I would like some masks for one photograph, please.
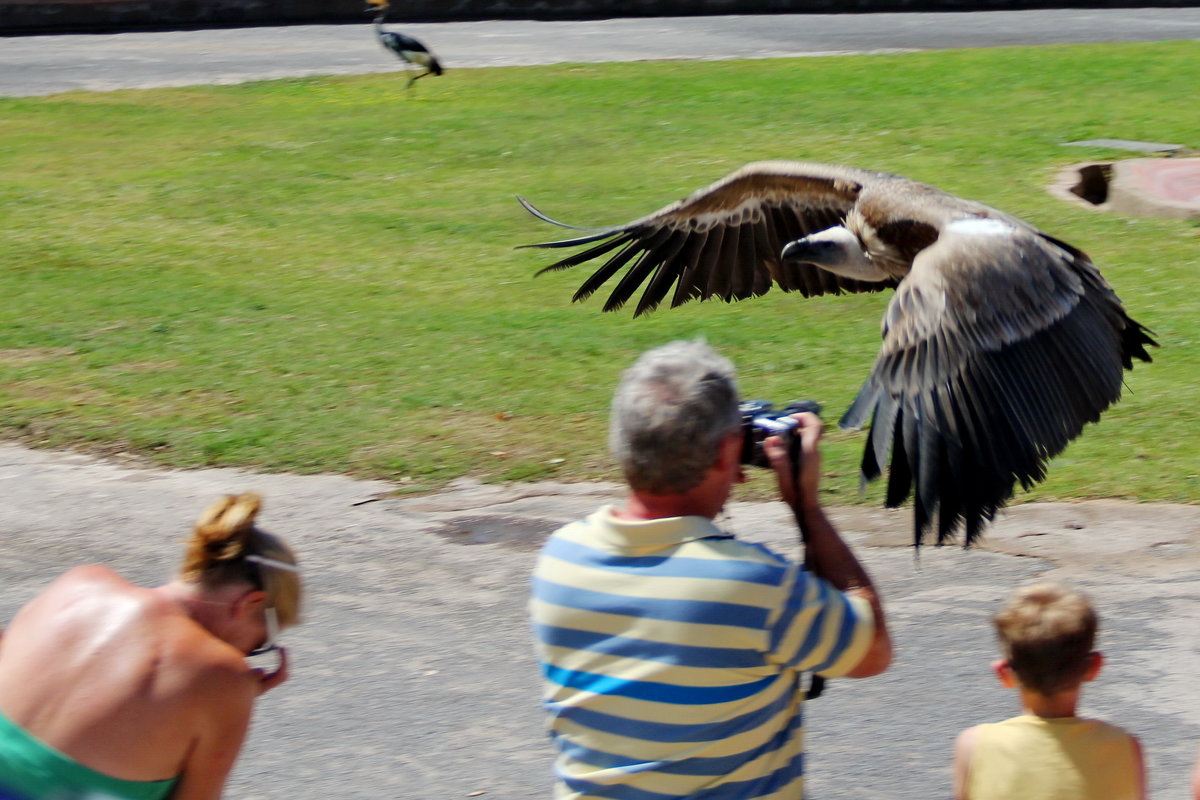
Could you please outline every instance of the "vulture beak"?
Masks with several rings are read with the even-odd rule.
[[[846,254],[856,251],[862,252],[862,248],[854,234],[842,226],[836,226],[788,243],[782,251],[781,256],[784,260],[811,263],[819,265],[843,260]]]
[[[781,255],[784,260],[807,262],[820,265],[832,261],[841,260],[847,253],[862,253],[862,248],[856,236],[843,226],[836,226],[809,235],[789,243],[783,249]]]
[[[806,262],[810,261],[812,248],[806,239],[794,240],[785,245],[781,253],[782,260],[787,261],[795,261]]]

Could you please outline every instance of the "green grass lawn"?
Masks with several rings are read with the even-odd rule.
[[[512,248],[559,235],[520,209],[513,196],[523,193],[554,217],[582,225],[614,224],[648,212],[754,159],[806,159],[898,172],[1006,210],[1089,252],[1136,318],[1154,330],[1163,348],[1127,377],[1127,397],[1058,458],[1034,498],[1109,497],[1195,502],[1200,468],[1197,441],[1200,231],[1195,223],[1106,215],[1065,204],[1044,191],[1055,172],[1073,162],[1130,155],[1061,147],[1067,141],[1109,136],[1200,145],[1194,78],[1200,43],[1184,42],[1002,49],[836,58],[459,70],[420,84],[407,100],[399,74],[277,81],[246,85],[0,99],[0,436],[35,444],[138,453],[173,466],[241,465],[280,470],[338,471],[390,479],[424,490],[466,474],[491,480],[615,478],[604,450],[607,404],[618,373],[642,350],[674,338],[702,335],[739,364],[744,394],[781,400],[813,396],[836,418],[845,409],[873,362],[887,294],[813,299],[779,293],[734,305],[696,304],[638,319],[600,312],[601,301],[569,304],[583,270],[532,278],[549,254]],[[863,433],[835,432],[828,438],[829,499],[854,501]]]

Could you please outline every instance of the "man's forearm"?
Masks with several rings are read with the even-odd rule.
[[[868,574],[849,547],[840,536],[817,502],[806,504],[796,504],[793,509],[802,534],[805,550],[805,566],[815,575],[827,581],[837,589],[867,600],[872,608],[875,629],[870,648],[856,667],[847,673],[846,677],[867,677],[881,673],[889,666],[892,656],[892,647],[880,598]]]
[[[805,547],[805,566],[814,574],[828,581],[841,591],[851,588],[873,588],[870,578],[850,548],[842,539],[819,505],[814,503],[807,505],[796,504],[793,509]]]
[[[781,437],[770,437],[764,441],[764,450],[776,474],[782,500],[792,509],[800,529],[805,551],[805,566],[812,573],[842,592],[865,599],[871,606],[874,619],[874,632],[869,648],[857,666],[846,673],[846,677],[867,677],[881,673],[890,665],[892,649],[881,601],[866,571],[824,513],[819,500],[820,454],[818,443],[822,430],[822,422],[814,413],[794,414],[800,432],[802,457],[798,474]]]

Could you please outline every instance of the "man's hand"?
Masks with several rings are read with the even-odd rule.
[[[763,449],[775,473],[783,501],[796,510],[814,507],[819,504],[819,484],[821,473],[819,442],[823,432],[823,423],[819,416],[808,411],[792,415],[799,426],[790,433],[800,438],[800,475],[794,475],[787,445],[781,436],[772,436],[764,440]]]

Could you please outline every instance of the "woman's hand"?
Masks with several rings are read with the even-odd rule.
[[[251,670],[259,684],[259,696],[285,682],[288,677],[288,656],[285,647],[278,647],[279,665],[277,669],[268,673],[265,669],[255,668]]]

